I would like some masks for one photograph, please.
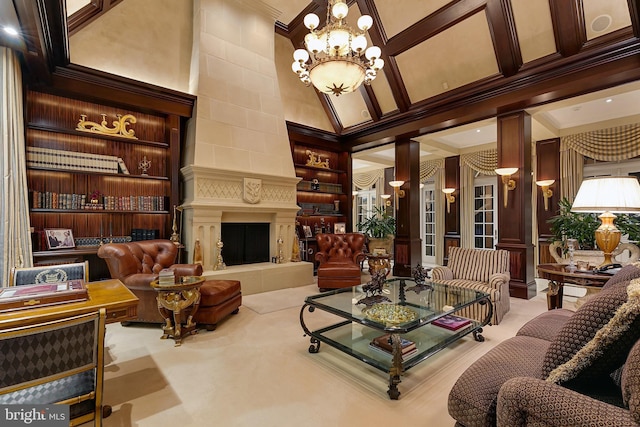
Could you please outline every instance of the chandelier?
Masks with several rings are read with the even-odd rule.
[[[344,20],[348,13],[348,7],[344,0],[328,0],[326,27],[318,31],[319,17],[312,13],[305,16],[304,24],[311,32],[305,36],[304,42],[306,49],[298,49],[293,53],[294,61],[291,68],[306,86],[312,84],[322,93],[338,95],[355,91],[363,82],[368,85],[375,79],[378,71],[383,68],[384,62],[381,58],[381,49],[376,46],[367,47],[366,31],[372,26],[373,20],[369,15],[363,15],[358,19],[357,24],[360,31],[353,30]]]

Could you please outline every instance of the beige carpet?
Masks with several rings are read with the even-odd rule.
[[[300,308],[306,297],[320,292],[316,284],[306,286],[279,290],[265,293],[243,296],[242,305],[259,314],[265,314],[294,307]]]
[[[512,307],[501,325],[485,328],[485,342],[479,343],[469,336],[406,372],[398,388],[402,393],[398,401],[389,400],[386,393],[388,378],[386,374],[323,344],[318,354],[308,354],[309,338],[304,336],[299,323],[300,308],[306,295],[298,289],[275,292],[277,300],[283,298],[283,304],[273,301],[273,292],[250,298],[252,309],[242,306],[238,315],[230,316],[212,332],[200,331],[197,335],[186,337],[181,347],[174,347],[173,340],[160,340],[161,331],[158,326],[134,326],[108,325],[106,340],[105,402],[113,406],[114,413],[103,422],[106,427],[221,426],[296,427],[410,425],[437,427],[455,425],[447,412],[447,394],[460,373],[476,359],[503,340],[511,336],[529,319],[546,310],[546,301],[544,293],[529,301],[511,298]],[[317,310],[308,316],[329,316]]]

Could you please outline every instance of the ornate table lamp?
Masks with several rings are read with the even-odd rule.
[[[595,233],[596,245],[604,252],[604,261],[601,265],[613,264],[612,253],[620,242],[621,234],[613,222],[616,217],[613,212],[618,213],[640,213],[640,185],[636,177],[630,176],[622,177],[601,177],[585,179],[582,183],[575,198],[571,210],[577,212],[584,212],[601,213],[599,217],[602,223]]]

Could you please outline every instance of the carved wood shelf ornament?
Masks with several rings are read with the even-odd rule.
[[[306,154],[309,156],[307,161],[305,165],[315,167],[328,169],[330,168],[329,163],[329,159],[322,160],[322,154],[310,150],[306,150]]]
[[[137,122],[136,117],[130,114],[123,115],[117,114],[117,120],[112,121],[113,127],[111,128],[108,127],[108,123],[106,119],[106,114],[102,114],[102,119],[101,123],[86,120],[87,115],[82,113],[76,128],[79,131],[95,133],[105,135],[123,137],[133,139],[138,139],[135,135],[135,131],[132,129],[127,129],[128,126]]]

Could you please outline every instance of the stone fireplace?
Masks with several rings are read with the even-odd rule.
[[[295,174],[274,59],[274,26],[279,12],[259,0],[200,0],[194,3],[194,25],[190,91],[197,95],[196,110],[188,125],[182,169],[183,195],[182,240],[188,253],[187,262],[191,262],[195,239],[199,240],[203,251],[204,276],[211,278],[234,278],[242,281],[243,295],[313,283],[313,265],[307,262],[290,262],[295,234],[295,219],[299,208],[296,203],[296,184],[300,179]],[[229,266],[225,269],[216,268],[222,223],[269,223],[268,244],[269,260],[282,254],[283,263],[268,262]]]

